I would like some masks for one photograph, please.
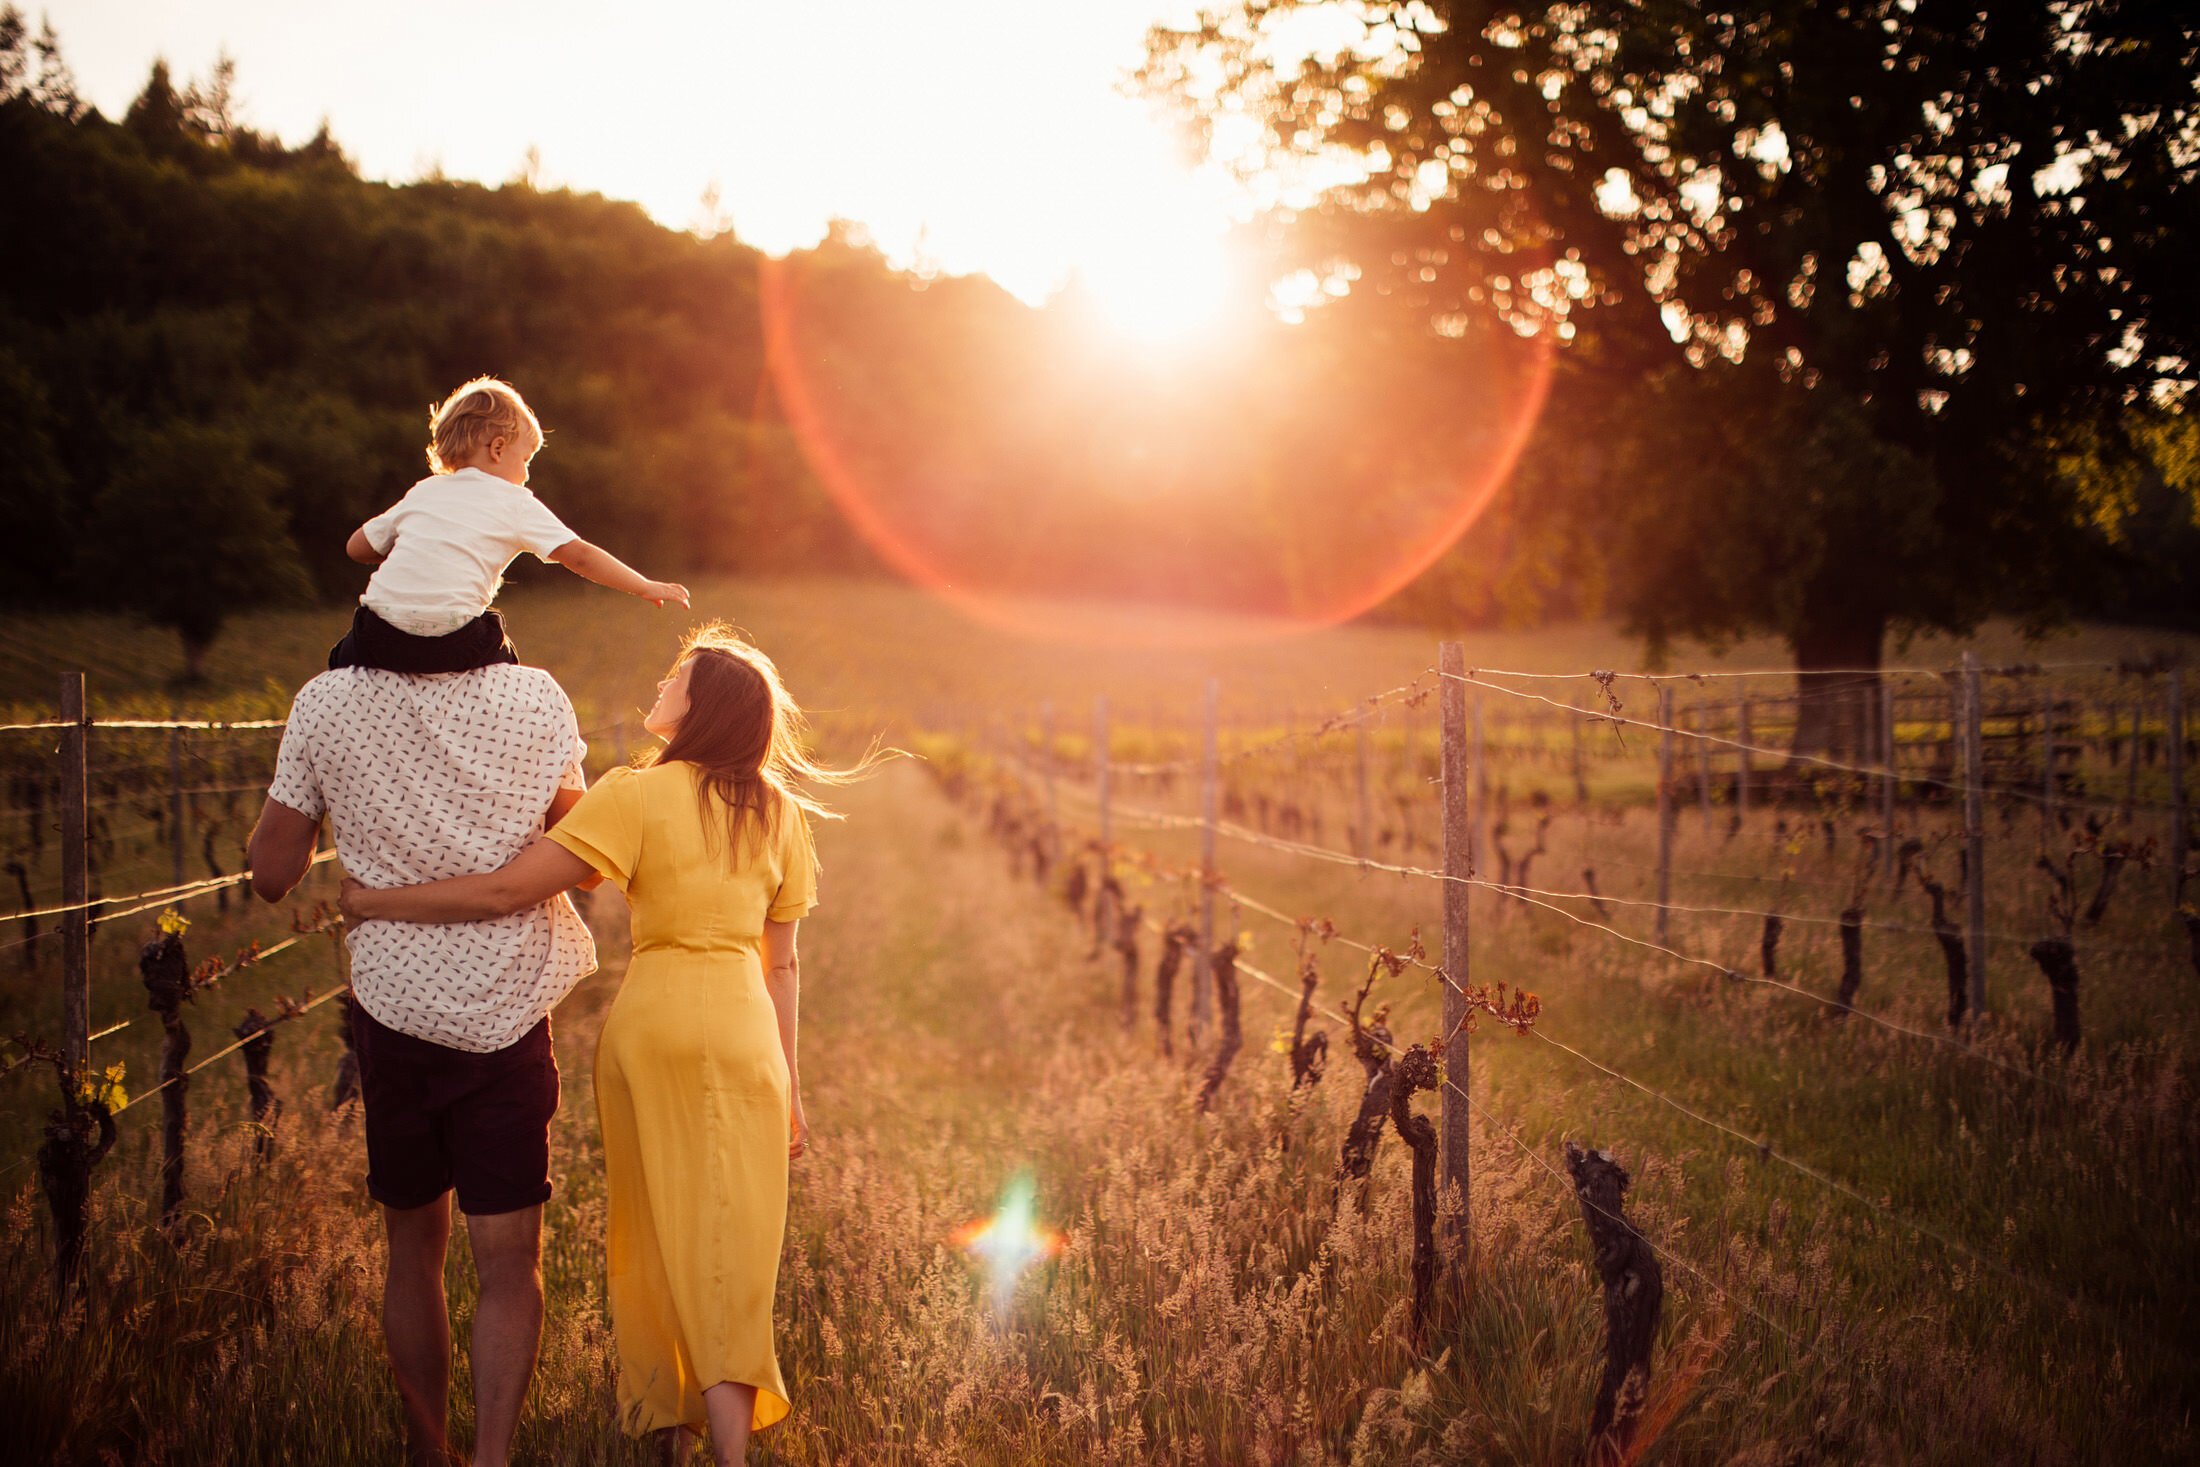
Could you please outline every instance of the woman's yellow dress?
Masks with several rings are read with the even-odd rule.
[[[773,1344],[772,1310],[786,1215],[790,1113],[788,1073],[760,958],[764,922],[798,920],[815,905],[815,862],[805,813],[782,801],[775,830],[762,846],[730,864],[721,827],[714,847],[698,813],[693,765],[675,763],[608,773],[548,835],[624,890],[632,909],[632,963],[601,1031],[593,1072],[608,1191],[608,1302],[620,1360],[619,1405],[629,1432],[706,1423],[701,1391],[724,1381],[756,1386],[753,1428],[770,1427],[791,1409]]]

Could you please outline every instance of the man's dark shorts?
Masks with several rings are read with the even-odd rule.
[[[546,1017],[508,1048],[489,1053],[460,1051],[391,1030],[354,1003],[350,1005],[365,1117],[369,1195],[388,1208],[407,1210],[427,1205],[455,1187],[459,1209],[470,1217],[506,1213],[540,1205],[550,1198],[548,1128],[559,1100],[559,1078]]]

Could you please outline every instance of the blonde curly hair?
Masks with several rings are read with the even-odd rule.
[[[447,474],[455,471],[498,436],[528,440],[530,447],[540,445],[544,436],[538,419],[516,388],[496,377],[480,376],[462,385],[431,410],[427,460],[432,473]]]

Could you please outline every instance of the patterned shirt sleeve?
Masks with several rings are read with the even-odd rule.
[[[639,858],[641,833],[636,771],[626,769],[613,770],[587,792],[568,814],[547,833],[549,839],[565,847],[615,884],[622,892],[627,889]]]
[[[561,789],[585,790],[588,786],[585,770],[585,762],[588,752],[588,744],[578,729],[577,722],[568,705],[566,722],[570,740],[570,748],[565,769],[558,784]]]
[[[294,700],[280,744],[275,770],[267,797],[317,822],[326,812],[326,802],[312,763],[311,747],[314,736],[314,715],[319,699],[310,681]]]

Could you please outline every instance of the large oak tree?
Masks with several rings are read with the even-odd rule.
[[[2084,583],[2089,555],[2087,476],[2060,472],[2074,444],[2147,468],[2126,427],[2189,388],[2195,369],[2194,226],[2200,7],[2101,0],[2040,4],[1875,0],[1835,3],[1320,4],[1247,0],[1188,30],[1155,32],[1146,77],[1249,174],[1345,177],[1277,216],[1299,261],[1318,273],[1343,271],[1440,325],[1492,321],[1563,340],[1568,364],[1545,443],[1570,465],[1571,508],[1608,538],[1609,593],[1634,627],[1654,638],[1773,631],[1789,640],[1806,690],[1805,746],[1849,746],[1869,729],[1836,716],[1841,669],[1876,669],[1889,631],[1968,629],[1996,609],[2050,616]]]

